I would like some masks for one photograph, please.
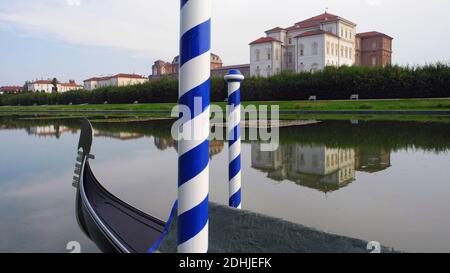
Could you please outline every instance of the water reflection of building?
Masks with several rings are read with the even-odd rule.
[[[97,137],[105,137],[118,139],[123,140],[127,140],[138,139],[143,137],[143,135],[138,133],[122,132],[111,132],[99,130],[94,130],[94,136]]]
[[[316,189],[325,192],[334,191],[346,185],[355,179],[355,153],[354,149],[328,148],[322,145],[304,145],[296,144],[280,145],[278,150],[271,152],[261,151],[261,147],[259,143],[252,143],[252,167],[267,172],[269,178],[279,181],[286,180],[292,181],[300,185]]]
[[[162,151],[163,151],[169,148],[176,147],[176,142],[174,139],[170,138],[164,138],[154,137],[154,143],[157,148]]]
[[[290,180],[300,185],[326,192],[334,191],[349,184],[355,180],[355,171],[374,172],[383,171],[391,166],[390,152],[380,149],[329,148],[323,145],[282,144],[276,151],[269,152],[261,150],[261,144],[254,142],[252,145],[252,167],[267,173],[269,178],[277,181]]]
[[[158,149],[163,151],[169,148],[174,148],[177,152],[178,150],[178,142],[171,138],[166,138],[154,137],[154,143],[155,145]],[[215,140],[214,141],[210,141],[210,149],[209,153],[210,157],[211,157],[218,154],[223,151],[224,147],[224,142]]]
[[[390,151],[387,151],[383,149],[356,149],[356,159],[355,166],[356,170],[366,172],[373,173],[385,170],[391,166],[391,155]]]
[[[75,133],[77,132],[77,130],[68,128],[68,127],[57,125],[49,125],[47,126],[38,126],[30,127],[26,129],[29,135],[35,135],[41,137],[54,137],[58,138],[63,134],[68,132]]]

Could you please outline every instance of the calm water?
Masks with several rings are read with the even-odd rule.
[[[242,147],[243,189],[243,208],[305,225],[336,234],[377,241],[400,250],[413,252],[450,251],[450,123],[430,123],[366,121],[324,121],[320,124],[280,129],[281,145],[275,152],[261,152],[260,142],[245,142]],[[98,252],[96,246],[86,238],[77,225],[75,214],[75,189],[71,184],[75,162],[79,123],[78,119],[29,119],[0,116],[0,252],[67,252],[66,245],[69,241],[80,241],[83,252]],[[113,123],[94,122],[95,136],[93,149],[96,159],[92,161],[92,167],[99,181],[114,194],[142,210],[165,220],[176,197],[177,155],[175,143],[170,139],[170,121],[147,121],[143,122]],[[211,201],[227,205],[227,149],[223,142],[211,143]]]

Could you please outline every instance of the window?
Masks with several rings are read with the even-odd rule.
[[[261,50],[257,49],[255,50],[256,60],[258,63],[260,60],[260,51]]]
[[[313,155],[312,160],[312,166],[316,168],[319,166],[319,160],[318,155]]]
[[[299,54],[300,56],[304,56],[304,46],[305,45],[301,44],[299,46]]]
[[[339,48],[338,44],[335,44],[335,56],[338,56],[339,55],[339,51],[338,53],[339,50]]]
[[[271,54],[270,49],[267,49],[267,60],[271,60]]]
[[[293,52],[289,52],[288,55],[288,62],[290,65],[293,61],[293,60],[292,56],[293,58],[292,53]]]
[[[345,33],[345,38],[348,38],[348,32],[346,28]]]
[[[349,57],[348,50],[350,48],[346,47],[345,48],[345,58],[348,58]]]
[[[344,35],[344,31],[342,26],[341,29],[341,35],[339,36],[343,37]]]
[[[376,49],[377,47],[377,43],[376,42],[372,42],[372,49]]]
[[[331,43],[331,54],[334,55],[335,55],[334,43]]]
[[[302,63],[300,63],[299,66],[299,71],[301,72],[305,71],[305,65]]]
[[[313,53],[311,54],[315,55],[318,55],[318,43],[316,42],[315,41],[312,45],[312,49]]]
[[[329,56],[330,52],[330,42],[327,42],[327,53]]]
[[[344,57],[344,46],[341,46],[341,57]]]
[[[372,66],[376,66],[377,64],[377,60],[376,56],[373,56],[372,59]]]
[[[292,38],[290,36],[288,39],[288,44],[292,44]]]
[[[257,66],[256,70],[256,74],[259,78],[260,74],[260,68],[261,67]]]

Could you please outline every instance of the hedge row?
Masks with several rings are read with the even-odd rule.
[[[352,94],[359,94],[360,98],[365,99],[423,98],[450,97],[450,65],[439,63],[420,67],[412,67],[390,66],[383,68],[351,67],[328,67],[321,72],[296,74],[292,73],[282,73],[269,78],[249,78],[244,81],[242,87],[242,100],[249,101],[284,100],[304,100],[313,95],[322,100],[333,99],[349,99]],[[148,103],[177,102],[178,83],[176,79],[163,78],[163,79],[133,86],[101,88],[91,92],[87,91],[73,91],[60,94],[28,93],[16,95],[0,96],[0,105],[27,105],[80,104],[86,103],[93,104],[101,104],[106,101],[111,104],[130,103],[137,101],[141,103]],[[223,101],[226,97],[227,92],[225,82],[220,78],[211,78],[211,101]]]

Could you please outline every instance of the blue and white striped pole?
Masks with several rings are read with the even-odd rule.
[[[228,111],[227,123],[229,147],[229,206],[234,208],[241,209],[241,136],[240,132],[241,116],[240,93],[240,84],[244,79],[244,77],[239,70],[230,70],[226,76],[224,77],[228,84]]]
[[[210,57],[211,35],[211,0],[181,0],[180,47],[179,92],[179,107],[190,108],[190,117],[183,117],[181,135],[190,132],[191,137],[187,139],[180,139],[178,143],[179,162],[178,187],[178,253],[206,253],[208,249],[208,207],[209,185],[209,143],[208,139],[210,130]]]

